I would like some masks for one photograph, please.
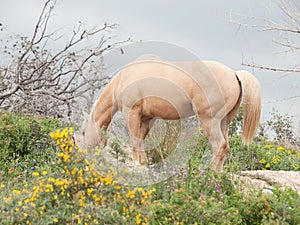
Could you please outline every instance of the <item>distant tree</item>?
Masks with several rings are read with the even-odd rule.
[[[37,21],[34,27],[33,35],[29,37],[22,35],[11,35],[5,39],[3,34],[6,30],[0,22],[0,31],[2,34],[0,40],[0,55],[1,59],[0,68],[0,110],[15,111],[24,111],[30,114],[39,114],[43,116],[48,116],[67,119],[76,119],[76,112],[81,112],[85,107],[89,108],[95,96],[101,87],[108,82],[108,77],[103,75],[103,54],[111,49],[120,43],[112,42],[110,34],[116,27],[116,24],[105,24],[101,27],[86,28],[84,24],[78,23],[73,29],[70,35],[60,34],[61,30],[53,31],[48,31],[49,23],[57,1],[49,0],[45,3]]]

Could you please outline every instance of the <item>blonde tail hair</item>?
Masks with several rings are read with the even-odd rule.
[[[236,72],[237,76],[241,82],[242,83],[243,95],[243,115],[244,113],[243,122],[243,131],[242,140],[244,144],[249,144],[253,141],[253,137],[259,125],[259,123],[261,112],[261,97],[260,86],[259,82],[252,74],[247,71],[238,71]]]

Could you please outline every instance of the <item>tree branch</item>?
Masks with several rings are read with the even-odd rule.
[[[300,67],[299,69],[297,68],[292,69],[288,68],[279,68],[267,66],[262,65],[253,63],[252,64],[248,63],[246,63],[242,62],[242,65],[245,66],[261,69],[268,70],[276,72],[287,72],[296,73],[300,72]]]

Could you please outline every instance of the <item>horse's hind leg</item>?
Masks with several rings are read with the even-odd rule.
[[[219,172],[223,169],[220,167],[220,163],[226,154],[227,142],[224,137],[221,127],[221,121],[218,119],[209,119],[203,120],[202,118],[202,122],[200,119],[200,122],[205,133],[208,139],[211,144],[213,153],[212,162],[212,166],[211,164],[212,169],[213,169]]]
[[[217,171],[221,171],[224,164],[226,157],[227,152],[228,154],[229,149],[228,136],[228,132],[223,132],[222,133],[223,139],[219,149],[218,155],[218,159],[214,164],[216,172]],[[228,131],[228,127],[227,130]]]
[[[230,148],[228,141],[228,138],[229,126],[232,120],[233,120],[239,109],[241,101],[241,94],[236,104],[233,108],[228,114],[222,121],[222,130],[224,137],[226,141],[225,153],[221,159],[218,166],[220,168],[222,168],[224,164],[226,158],[226,154],[229,152]]]

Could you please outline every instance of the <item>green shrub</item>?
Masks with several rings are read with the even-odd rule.
[[[218,198],[209,195],[201,194],[199,189],[194,190],[194,192],[200,194],[196,199],[193,195],[189,195],[189,191],[185,189],[181,188],[182,189],[176,189],[173,193],[172,191],[170,199],[168,202],[158,201],[154,201],[152,207],[153,213],[153,217],[152,224],[209,224],[239,224],[242,222],[242,218],[239,213],[239,210],[233,207],[226,207],[223,201]]]
[[[149,213],[147,209],[152,194],[154,190],[149,188],[148,190],[142,187],[132,187],[128,185],[122,185],[118,183],[115,168],[105,168],[101,163],[101,151],[97,148],[94,153],[97,157],[90,159],[88,150],[80,150],[74,144],[71,137],[72,133],[72,129],[65,129],[62,131],[58,131],[51,133],[51,137],[55,140],[59,148],[57,164],[59,170],[54,173],[50,173],[44,170],[38,170],[32,173],[33,177],[26,185],[20,185],[12,187],[8,187],[4,184],[0,184],[0,224],[109,224],[146,224],[149,220]]]
[[[227,171],[254,170],[273,170],[300,171],[300,152],[298,149],[286,148],[280,145],[269,144],[268,142],[255,142],[247,146],[243,144],[241,138],[238,136],[229,137],[229,143],[230,149],[226,156],[226,160],[223,169]],[[208,160],[204,161],[205,154],[211,154],[211,149],[210,145],[204,135],[201,135],[198,143],[194,152],[195,158],[193,159],[197,165],[201,165],[204,163],[209,163],[211,156]]]
[[[259,162],[260,159],[258,154],[259,144],[255,142],[247,146],[243,144],[240,136],[232,136],[234,137],[229,137],[229,143],[230,149],[226,156],[226,159],[224,167],[227,171],[249,170],[254,170],[258,169],[260,165]]]
[[[53,142],[50,141],[49,133],[61,125],[58,120],[47,118],[30,117],[25,115],[5,112],[0,112],[0,152],[1,156],[0,165],[4,173],[11,172],[17,170],[22,171],[33,170],[41,164],[50,163],[54,155],[53,153]]]
[[[260,169],[269,170],[284,170],[288,171],[292,170],[296,171],[300,171],[300,151],[298,150],[293,149],[289,148],[285,148],[282,146],[278,146],[270,144],[268,144],[263,147],[258,149],[258,153],[260,157]]]

